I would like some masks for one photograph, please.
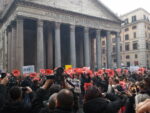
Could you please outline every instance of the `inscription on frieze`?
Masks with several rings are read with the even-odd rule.
[[[30,9],[26,7],[21,7],[17,9],[19,10],[18,11],[17,15],[21,16],[30,17],[36,18],[49,21],[53,21],[57,22],[70,24],[83,26],[88,27],[99,29],[114,30],[114,31],[119,29],[119,24],[117,24],[113,22],[110,21],[110,22],[106,20],[104,20],[97,18],[89,17],[82,15],[66,12],[53,10],[44,10]]]

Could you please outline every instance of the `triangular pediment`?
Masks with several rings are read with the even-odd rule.
[[[113,21],[119,21],[119,18],[116,16],[106,7],[100,2],[98,1],[100,0],[24,0],[27,1],[33,2],[35,3],[44,5],[49,6],[56,8],[70,11],[82,14],[91,16],[105,19]]]

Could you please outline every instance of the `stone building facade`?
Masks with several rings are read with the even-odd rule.
[[[116,38],[117,50],[117,66],[120,67],[120,43],[118,43],[120,39],[119,35],[121,22],[119,18],[115,15],[103,4],[98,0],[12,0],[7,7],[3,12],[0,17],[0,68],[7,71],[11,71],[13,69],[19,69],[21,70],[23,66],[31,65],[35,65],[37,71],[42,68],[52,68],[67,65],[65,64],[70,64],[74,67],[83,67],[100,68],[102,67],[102,59],[101,54],[102,50],[101,45],[101,37],[107,37],[107,67],[110,68],[112,67],[111,49],[110,45],[111,41],[111,34],[114,34]]]
[[[121,54],[122,64],[129,67],[130,66],[131,66],[150,67],[150,23],[149,18],[150,20],[150,13],[145,10],[141,8],[140,8],[121,16],[121,18],[123,22],[121,32],[121,44],[120,42],[121,48]]]

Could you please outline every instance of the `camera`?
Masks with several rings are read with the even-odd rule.
[[[46,75],[46,79],[53,79],[54,80],[55,79],[55,75]]]
[[[63,75],[64,69],[61,67],[60,67],[55,70],[55,74],[53,75],[46,75],[46,79],[50,79],[54,80],[54,83],[58,84],[62,84],[64,81],[65,77],[64,73]]]

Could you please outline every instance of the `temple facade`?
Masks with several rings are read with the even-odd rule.
[[[34,65],[37,72],[38,70],[44,68],[52,68],[67,65],[71,65],[74,67],[90,67],[93,69],[98,68],[96,69],[102,68],[102,56],[101,37],[107,37],[106,42],[107,68],[112,68],[112,59],[111,36],[112,34],[116,36],[116,47],[117,53],[116,57],[117,61],[117,67],[120,67],[120,31],[121,22],[119,18],[114,14],[103,4],[98,0],[11,0],[10,2],[0,15],[0,68],[7,71],[11,72],[12,69],[17,69],[22,70],[22,66]]]

